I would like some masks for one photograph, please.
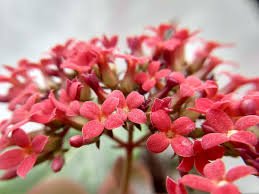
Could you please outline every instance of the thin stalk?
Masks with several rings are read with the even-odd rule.
[[[129,186],[131,173],[132,169],[133,153],[133,147],[134,149],[133,142],[133,125],[131,122],[128,126],[128,140],[126,150],[126,158],[124,168],[125,168],[121,185],[121,190],[120,194],[128,194],[129,192]]]

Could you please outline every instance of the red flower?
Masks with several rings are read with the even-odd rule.
[[[119,99],[118,109],[117,107],[118,112],[122,117],[122,118],[125,122],[127,118],[133,123],[142,124],[146,122],[146,114],[140,109],[137,108],[144,103],[144,97],[137,92],[132,92],[125,98],[122,92],[118,90],[114,90],[109,96],[110,97],[114,97]]]
[[[216,82],[215,82],[211,80],[207,80],[207,81],[203,83],[201,80],[194,76],[188,76],[180,85],[180,97],[189,97],[193,96],[196,92],[199,92],[200,94],[204,93],[203,95],[210,97],[213,96],[217,93],[218,88]]]
[[[172,147],[176,154],[185,157],[190,157],[193,155],[192,142],[187,138],[183,136],[185,136],[195,129],[195,125],[194,122],[187,117],[181,117],[172,122],[169,116],[166,112],[162,110],[157,110],[159,111],[153,112],[151,114],[151,121],[154,127],[158,129],[160,131],[154,134],[153,134],[148,138],[147,143],[147,147],[150,151],[155,153],[159,153],[163,151],[171,144]]]
[[[246,130],[246,129],[259,123],[259,116],[251,115],[242,117],[238,120],[234,124],[230,118],[226,113],[221,110],[216,109],[212,109],[207,112],[206,116],[206,120],[204,124],[202,124],[206,127],[210,128],[214,133],[211,133],[206,135],[202,137],[202,146],[204,149],[208,149],[223,143],[230,141],[238,142],[250,145],[255,145],[257,142],[257,138],[255,134]]]
[[[136,74],[135,79],[137,83],[141,85],[143,90],[148,91],[152,89],[157,83],[160,79],[164,78],[168,75],[170,74],[171,70],[169,69],[165,69],[159,70],[161,65],[160,62],[156,61],[154,61],[150,63],[147,70],[148,70],[147,72],[143,72]]]
[[[248,175],[254,174],[256,173],[255,169],[249,166],[238,166],[231,169],[227,172],[225,172],[225,166],[222,160],[218,159],[217,160],[213,162],[206,165],[204,169],[204,173],[205,177],[194,175],[189,174],[182,177],[180,181],[180,183],[195,189],[207,192],[211,192],[213,194],[222,194],[226,193],[231,194],[238,194],[240,193],[238,189],[233,183],[235,181],[239,179]]]
[[[187,194],[187,192],[182,183],[178,183],[174,181],[174,180],[169,177],[167,177],[166,182],[166,186],[168,194]]]
[[[123,125],[124,121],[119,113],[113,113],[116,109],[119,103],[119,98],[110,97],[105,100],[101,106],[95,103],[90,101],[84,102],[80,110],[81,115],[89,120],[83,127],[82,132],[83,132],[83,136],[85,140],[97,137],[103,132],[104,128],[108,129],[109,130],[119,127]]]
[[[181,162],[177,168],[179,170],[183,172],[189,172],[192,168],[194,164],[196,169],[200,174],[203,174],[203,170],[205,165],[209,163],[211,160],[215,160],[222,157],[224,154],[224,148],[220,146],[216,146],[206,150],[203,149],[199,140],[196,140],[193,145],[193,156],[189,157],[183,157],[181,161]]]
[[[17,171],[17,175],[23,178],[25,177],[35,164],[37,160],[38,156],[43,150],[48,141],[48,137],[44,135],[36,135],[31,141],[29,136],[21,129],[17,129],[13,131],[12,135],[12,139],[19,148],[14,148],[16,149],[9,150],[0,155],[0,169],[8,170],[10,169],[17,168],[16,173]]]

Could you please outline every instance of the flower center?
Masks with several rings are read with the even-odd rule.
[[[171,130],[169,130],[166,134],[167,137],[170,138],[170,139],[174,137],[175,133]]]
[[[236,130],[229,130],[227,133],[227,137],[229,137],[236,133],[238,131]]]
[[[227,184],[229,183],[225,180],[222,180],[217,183],[218,186],[222,186]]]

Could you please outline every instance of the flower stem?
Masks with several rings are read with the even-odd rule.
[[[124,168],[125,169],[124,172],[122,179],[121,186],[121,190],[120,194],[128,194],[129,192],[129,186],[131,173],[132,169],[133,153],[133,147],[134,149],[133,142],[133,125],[131,122],[128,126],[128,140],[126,148],[126,156]]]

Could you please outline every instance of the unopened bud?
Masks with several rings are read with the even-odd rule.
[[[79,148],[77,147],[81,147],[84,143],[83,137],[80,135],[76,135],[72,137],[71,137],[69,141],[71,146],[74,147]]]
[[[64,164],[65,161],[64,160],[63,156],[59,156],[61,155],[57,156],[53,159],[51,166],[51,169],[55,172],[59,172],[62,168]]]

